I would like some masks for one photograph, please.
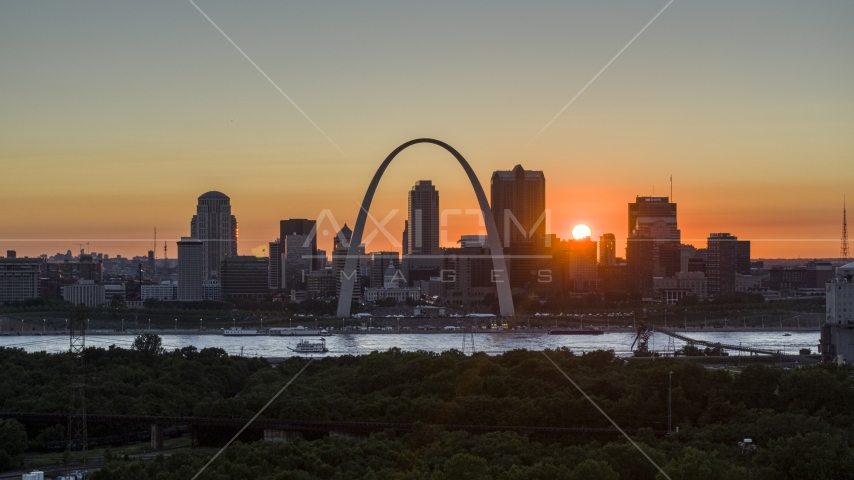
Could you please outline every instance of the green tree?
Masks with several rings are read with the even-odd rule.
[[[569,475],[569,480],[586,480],[590,479],[605,480],[620,480],[620,475],[611,468],[606,462],[590,459],[586,459],[575,467]]]
[[[455,480],[463,478],[468,480],[489,479],[487,463],[483,458],[465,453],[458,453],[446,461],[442,469],[442,474],[439,478],[450,480]]]
[[[8,470],[19,467],[22,463],[21,454],[26,450],[28,438],[24,426],[16,420],[10,419],[0,419],[0,471]]]
[[[770,441],[766,447],[759,447],[754,459],[756,478],[761,480],[782,479],[813,480],[824,479],[854,479],[854,452],[844,437],[825,433],[811,432],[804,435],[797,435]]]
[[[672,480],[740,480],[746,477],[746,470],[740,466],[735,466],[731,463],[719,458],[717,452],[705,452],[692,447],[686,447],[679,458],[674,459],[663,467]],[[663,476],[659,473],[655,478],[659,480],[664,480]]]
[[[136,337],[131,348],[149,356],[154,356],[162,354],[164,350],[162,347],[162,340],[158,335],[146,333]]]

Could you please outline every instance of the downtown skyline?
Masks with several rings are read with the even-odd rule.
[[[316,218],[324,209],[352,227],[363,194],[378,164],[398,143],[426,135],[451,143],[470,161],[485,190],[491,173],[520,163],[547,176],[546,205],[552,212],[550,232],[567,239],[576,224],[590,225],[594,236],[615,233],[618,257],[624,254],[626,205],[638,195],[670,196],[669,176],[674,175],[673,200],[679,204],[683,243],[702,244],[711,232],[729,232],[752,241],[754,257],[838,257],[843,196],[852,197],[852,92],[847,82],[854,72],[854,62],[844,53],[854,36],[845,24],[854,6],[837,2],[816,10],[800,4],[692,5],[674,2],[533,143],[531,139],[667,2],[640,2],[620,9],[583,2],[571,5],[542,4],[540,10],[513,6],[341,6],[328,12],[316,7],[260,4],[244,10],[217,2],[196,2],[341,148],[332,146],[190,3],[160,4],[156,20],[139,6],[10,4],[0,7],[0,42],[0,60],[11,67],[0,79],[5,104],[0,114],[0,225],[0,248],[31,256],[76,249],[76,243],[90,241],[90,249],[130,257],[152,249],[152,228],[157,227],[159,241],[186,236],[197,196],[212,189],[229,195],[240,227],[239,252],[246,255],[276,238],[280,218]],[[380,185],[371,214],[380,219],[400,209],[385,227],[399,237],[406,214],[406,193],[417,180],[431,179],[442,194],[442,209],[477,208],[464,175],[449,154],[421,145],[401,154]],[[452,220],[446,237],[452,242],[477,228],[476,218]],[[372,251],[392,248],[377,234]]]

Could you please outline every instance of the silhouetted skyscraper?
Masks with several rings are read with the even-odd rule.
[[[439,255],[439,194],[430,180],[422,180],[417,182],[409,192],[408,203],[408,218],[405,229],[408,233],[406,252],[411,255]]]
[[[285,237],[292,235],[304,235],[309,241],[309,245],[305,246],[310,249],[311,261],[311,270],[315,270],[319,269],[317,256],[317,234],[316,230],[317,226],[316,220],[299,219],[280,220],[280,239],[283,245],[285,244]],[[287,258],[287,252],[283,246],[282,254]],[[292,240],[291,245],[296,245]]]
[[[677,204],[669,202],[669,197],[637,197],[635,202],[628,204],[628,216],[627,263],[629,270],[630,285],[632,289],[645,295],[652,293],[652,277],[671,277],[681,270],[681,234],[677,226]]]
[[[268,288],[275,291],[281,289],[283,285],[283,267],[282,244],[280,239],[269,243]]]
[[[203,299],[202,286],[204,280],[202,262],[204,254],[204,245],[202,241],[194,238],[183,237],[177,244],[178,258],[178,301],[198,301]]]
[[[309,272],[316,270],[319,263],[317,257],[316,220],[300,219],[289,219],[280,221],[280,230],[281,252],[283,259],[283,287],[287,290],[306,290],[306,279]]]
[[[191,223],[191,237],[203,241],[202,268],[204,279],[219,279],[221,263],[224,258],[237,255],[238,226],[235,216],[231,214],[230,198],[223,193],[215,191],[209,191],[198,198],[197,214],[193,216]]]
[[[222,263],[221,296],[226,299],[250,299],[262,302],[269,294],[268,283],[268,259],[251,256],[232,256],[224,259]]]
[[[544,238],[546,233],[545,178],[542,171],[533,171],[525,170],[521,165],[517,165],[510,171],[494,171],[491,180],[491,208],[494,216],[502,246],[507,247],[513,242],[533,239]]]
[[[384,288],[384,275],[389,266],[393,266],[396,270],[400,268],[400,255],[396,252],[371,252],[370,285],[371,288]]]
[[[616,239],[614,233],[606,233],[600,236],[599,245],[599,263],[603,265],[616,265]]]
[[[736,274],[750,275],[750,241],[741,241],[728,233],[711,233],[708,239],[706,274],[708,278],[708,292],[709,296],[725,295],[735,292]]]
[[[733,236],[728,233],[711,233],[708,239],[707,251],[706,274],[708,278],[708,295],[713,296],[729,294],[735,292],[735,276],[737,272],[737,237]]]

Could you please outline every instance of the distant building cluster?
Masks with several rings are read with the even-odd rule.
[[[492,214],[498,229],[498,238],[488,238],[484,231],[462,236],[454,247],[441,247],[440,232],[443,220],[439,192],[431,180],[419,180],[407,193],[407,214],[398,251],[365,252],[365,245],[357,245],[358,264],[352,301],[373,304],[393,304],[405,302],[481,309],[496,301],[496,273],[492,262],[493,242],[501,243],[512,293],[535,300],[557,295],[618,295],[654,303],[694,302],[744,292],[758,293],[770,300],[793,297],[833,296],[833,306],[828,305],[829,322],[850,322],[852,311],[847,291],[851,281],[839,276],[830,263],[817,261],[798,266],[765,265],[751,260],[751,243],[726,232],[710,232],[705,245],[683,244],[677,220],[677,205],[669,197],[637,196],[627,207],[626,254],[618,255],[616,233],[602,233],[596,241],[590,237],[562,239],[547,231],[546,184],[544,172],[515,168],[492,173],[490,188]],[[34,258],[18,258],[13,250],[0,260],[0,302],[13,302],[41,298],[91,306],[115,304],[140,307],[148,301],[268,301],[299,302],[310,300],[330,302],[339,297],[352,234],[349,226],[335,227],[331,255],[317,247],[318,220],[293,218],[279,221],[279,238],[269,242],[265,257],[238,255],[238,224],[227,195],[213,191],[200,195],[188,234],[177,242],[177,258],[167,259],[165,243],[162,258],[156,258],[157,245],[145,255],[128,259],[84,250]]]

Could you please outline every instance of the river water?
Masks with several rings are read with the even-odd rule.
[[[601,349],[612,350],[620,357],[631,356],[631,345],[635,335],[629,332],[612,332],[596,336],[552,336],[542,332],[480,332],[466,336],[462,333],[343,333],[325,337],[330,355],[361,355],[397,347],[405,351],[421,350],[439,352],[455,349],[471,354],[473,340],[475,350],[495,355],[514,349],[541,350],[564,346],[577,353]],[[192,345],[199,349],[211,347],[223,348],[230,355],[281,357],[298,355],[291,350],[301,338],[307,338],[315,342],[317,337],[285,337],[272,336],[228,337],[210,334],[183,334],[173,335],[156,332],[161,335],[163,347],[169,350]],[[799,349],[808,348],[815,354],[819,340],[819,331],[791,332],[791,336],[784,336],[782,331],[741,331],[735,332],[693,331],[683,334],[694,339],[797,354]],[[16,347],[31,352],[60,352],[69,350],[69,338],[64,335],[28,336],[0,336],[0,347]],[[93,335],[86,336],[86,346],[130,348],[134,335]],[[650,349],[661,352],[683,347],[684,342],[675,340],[669,345],[669,337],[657,332],[649,341]]]

